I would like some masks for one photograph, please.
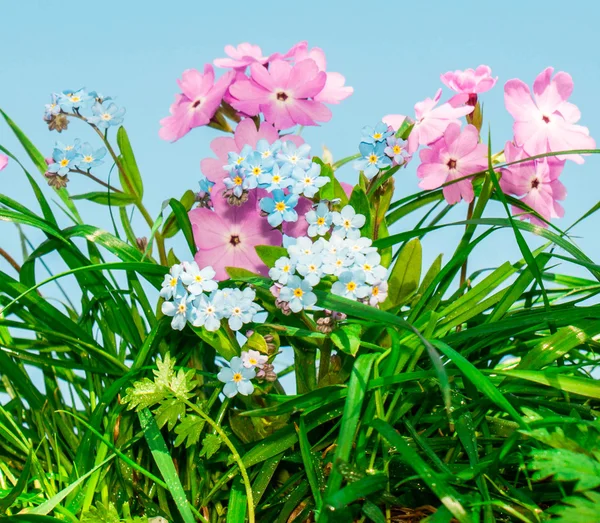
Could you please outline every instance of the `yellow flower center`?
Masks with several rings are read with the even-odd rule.
[[[394,154],[398,154],[401,153],[402,149],[399,145],[395,145],[393,148],[393,150]]]
[[[259,167],[254,167],[252,170],[252,174],[255,176],[259,176],[262,172],[261,168]]]
[[[185,304],[181,303],[178,307],[178,312],[181,314],[185,313],[187,308]]]
[[[289,157],[289,159],[290,163],[295,164],[297,163],[298,159],[299,158],[295,155],[293,155]]]
[[[233,380],[236,384],[237,383],[243,380],[243,376],[239,373],[235,373],[232,378],[232,382]]]
[[[351,221],[347,219],[345,220],[344,220],[343,224],[344,228],[349,228],[351,225]]]
[[[278,175],[274,175],[272,178],[273,183],[279,183],[281,181],[281,177]]]
[[[375,154],[370,154],[368,158],[368,162],[371,164],[376,164],[378,160],[378,156]]]
[[[237,315],[241,313],[241,309],[239,307],[235,307],[233,310],[233,314]]]
[[[377,296],[379,293],[379,288],[378,286],[374,286],[372,290],[372,294],[373,296]]]
[[[380,140],[382,137],[383,136],[382,133],[379,133],[377,132],[373,134],[373,138],[376,140]]]
[[[269,150],[267,150],[263,152],[262,155],[263,158],[267,158],[271,156],[271,151]]]
[[[338,267],[342,265],[343,263],[344,262],[340,259],[337,259],[335,263]]]
[[[104,121],[108,121],[112,119],[112,115],[108,113],[103,113],[101,117]]]
[[[304,293],[302,289],[300,288],[296,288],[293,293],[295,297],[301,298],[302,297]]]
[[[238,157],[237,161],[236,159],[236,164],[239,165],[246,159],[243,157]]]
[[[237,176],[233,180],[235,184],[239,186],[240,185],[241,185],[243,181],[241,177]]]
[[[310,272],[315,272],[317,269],[316,265],[312,264],[310,266],[309,264],[309,268],[308,266]]]
[[[206,313],[210,315],[211,315],[215,312],[215,308],[212,306],[208,306],[206,309]]]
[[[324,225],[325,223],[325,218],[323,217],[318,217],[317,220],[317,225]]]
[[[199,274],[195,276],[195,281],[197,282],[201,282],[203,281],[203,277]]]
[[[89,156],[84,156],[83,161],[87,163],[89,163],[93,162],[94,158],[93,157],[88,155]]]
[[[347,283],[346,286],[346,287],[349,292],[353,292],[356,288],[356,283],[351,281],[352,282]]]
[[[289,272],[291,268],[290,265],[284,265],[284,267],[282,269],[283,272],[287,273]]]
[[[311,178],[307,177],[304,179],[304,183],[307,184],[311,184],[312,182]]]
[[[65,147],[65,151],[73,150],[74,148],[74,146],[73,145],[69,145]]]
[[[286,207],[285,202],[281,201],[275,204],[275,207],[277,211],[281,212],[285,211]]]
[[[178,281],[177,278],[171,278],[170,282],[169,283],[170,287],[174,287],[176,286]]]
[[[368,272],[369,271],[371,271],[372,267],[368,264],[364,264],[363,267],[364,270]]]
[[[66,159],[62,159],[59,163],[61,167],[65,167],[68,166],[69,162],[69,160],[65,158]]]
[[[72,94],[70,95],[69,96],[70,100],[75,103],[80,101],[82,99],[79,96]]]
[[[249,358],[248,362],[252,365],[256,365],[258,363],[256,359],[254,358]]]

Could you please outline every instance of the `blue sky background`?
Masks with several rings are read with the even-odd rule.
[[[484,95],[485,125],[491,124],[494,151],[498,151],[511,136],[511,119],[504,107],[502,85],[515,76],[531,84],[536,75],[548,65],[571,73],[576,84],[572,100],[582,110],[582,121],[596,138],[600,137],[600,106],[598,96],[600,81],[598,9],[590,2],[529,1],[387,2],[373,3],[342,1],[265,2],[129,1],[77,2],[67,9],[61,1],[2,2],[0,18],[0,105],[21,127],[44,154],[50,154],[55,139],[66,141],[77,137],[94,142],[94,133],[76,121],[64,135],[48,132],[41,115],[52,91],[84,86],[117,97],[117,102],[127,108],[125,124],[146,184],[146,207],[156,216],[164,199],[180,196],[187,189],[197,187],[200,159],[210,154],[209,141],[219,133],[208,128],[198,129],[173,145],[158,138],[159,120],[166,115],[177,89],[176,80],[185,68],[199,68],[223,54],[223,46],[247,41],[261,45],[264,53],[283,52],[301,39],[326,50],[329,70],[341,72],[355,89],[354,95],[333,109],[334,118],[322,127],[305,129],[304,136],[318,154],[325,143],[337,159],[356,153],[362,125],[375,123],[386,113],[413,114],[414,103],[434,94],[440,85],[439,75],[445,71],[489,64],[500,79],[495,89]],[[569,192],[565,205],[567,216],[556,225],[565,228],[598,201],[600,157],[590,157],[582,167],[569,162],[561,178]],[[510,231],[496,234],[471,259],[471,270],[521,258]],[[14,163],[0,174],[0,191],[38,210],[30,189],[20,169]],[[427,236],[424,246],[426,264],[442,251],[449,257],[463,231],[457,227]],[[575,229],[580,246],[594,259],[599,259],[598,226],[600,215]],[[417,192],[416,163],[396,176],[397,197]],[[91,204],[80,206],[85,220],[110,230],[108,208]],[[0,245],[21,259],[17,235],[13,225],[0,222]],[[0,122],[0,143],[24,159],[24,154],[7,126]],[[98,189],[93,183],[73,175],[69,188],[72,195]],[[448,219],[460,220],[467,211],[464,204],[454,208]],[[349,165],[340,172],[344,181],[355,182],[356,174]],[[492,202],[489,215],[504,216],[500,205]],[[35,245],[44,239],[38,232],[28,232]],[[96,173],[106,180],[108,165]],[[401,229],[411,228],[412,220],[399,223]],[[148,233],[140,221],[139,236]],[[185,254],[182,241],[174,243]],[[0,269],[11,270],[0,260]]]

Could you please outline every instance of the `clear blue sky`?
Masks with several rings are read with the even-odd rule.
[[[342,72],[356,91],[352,97],[333,109],[334,118],[322,127],[305,129],[304,137],[318,153],[325,143],[337,158],[356,153],[362,125],[373,124],[387,113],[412,114],[414,103],[434,94],[440,84],[439,75],[447,70],[488,64],[499,77],[498,86],[484,97],[486,124],[491,123],[495,151],[511,136],[511,119],[504,109],[502,86],[507,79],[518,77],[529,83],[547,65],[570,72],[576,84],[572,100],[583,112],[582,124],[600,141],[600,106],[598,96],[600,81],[599,38],[596,25],[600,9],[591,2],[526,1],[388,2],[312,1],[294,2],[216,2],[184,0],[172,3],[123,1],[81,2],[67,5],[56,1],[27,0],[3,3],[0,18],[0,105],[21,127],[45,154],[50,154],[54,140],[76,138],[93,141],[93,133],[74,121],[66,136],[48,132],[42,118],[43,107],[52,91],[84,86],[113,96],[128,109],[125,122],[146,184],[146,206],[156,215],[162,201],[197,186],[200,159],[209,154],[209,141],[218,134],[209,128],[196,130],[174,145],[158,139],[159,119],[166,116],[177,87],[175,80],[185,68],[198,68],[222,55],[224,45],[248,41],[260,45],[266,54],[286,50],[301,39],[326,50],[329,70]],[[591,157],[583,167],[569,162],[561,178],[567,187],[566,216],[556,224],[564,228],[595,203],[600,195],[600,157]],[[496,235],[472,260],[472,267],[486,267],[521,257],[510,233]],[[31,191],[16,164],[0,174],[1,192],[35,207]],[[440,252],[451,253],[462,231],[446,229],[425,239],[426,260],[430,260]],[[595,259],[599,259],[598,216],[574,231],[581,236],[580,246]],[[397,177],[398,196],[417,192],[416,163]],[[110,229],[107,208],[88,203],[83,210],[84,219]],[[0,223],[0,246],[21,255],[13,225]],[[9,129],[0,122],[0,143],[24,157]],[[69,187],[72,194],[96,190],[89,181],[74,177]],[[467,207],[459,204],[449,218],[462,219]],[[355,181],[356,175],[350,167],[341,172],[346,181]],[[504,216],[500,206],[492,203],[491,215]],[[40,234],[31,234],[35,244],[43,239]],[[108,169],[97,171],[106,178]]]

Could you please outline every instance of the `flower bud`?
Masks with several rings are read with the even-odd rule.
[[[227,201],[229,205],[235,206],[239,207],[248,201],[248,191],[246,190],[243,191],[241,196],[236,196],[232,190],[228,189],[223,192],[223,196]]]
[[[69,180],[67,175],[62,176],[54,173],[46,172],[44,175],[48,181],[48,185],[58,190],[66,187]]]
[[[50,117],[47,121],[48,127],[50,131],[56,130],[59,133],[68,128],[69,121],[66,115],[60,113]]]
[[[292,312],[289,305],[289,302],[283,301],[279,299],[275,299],[275,305],[284,315],[289,316]]]
[[[259,379],[265,380],[269,382],[273,382],[277,380],[277,376],[274,370],[274,365],[266,363],[257,371],[256,376]]]
[[[328,164],[333,164],[334,160],[333,161],[333,156],[330,150],[324,145],[322,146],[323,150],[322,159],[323,163]]]
[[[148,245],[148,241],[147,237],[138,237],[140,238],[136,238],[136,245],[138,249],[142,252],[146,251]]]

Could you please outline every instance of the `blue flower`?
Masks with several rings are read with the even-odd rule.
[[[323,250],[326,243],[322,238],[314,242],[308,237],[305,236],[296,238],[296,243],[290,244],[286,247],[291,259],[295,264],[301,256],[308,256],[314,254],[320,254]]]
[[[312,254],[314,255],[301,256],[296,267],[296,271],[313,287],[318,285],[323,274],[323,257],[318,254]]]
[[[50,120],[54,116],[61,112],[61,108],[59,102],[60,95],[56,93],[52,93],[51,97],[51,101],[49,104],[45,104],[44,120]]]
[[[100,103],[96,102],[92,107],[93,116],[87,118],[88,122],[97,126],[97,127],[107,129],[111,126],[116,126],[121,124],[124,120],[125,108],[120,108],[115,104],[111,102]]]
[[[297,147],[291,140],[287,140],[282,143],[281,150],[276,154],[277,162],[284,172],[293,176],[299,175],[308,169],[313,161],[309,157],[310,151],[310,147],[307,143]]]
[[[169,274],[166,274],[159,295],[163,298],[168,300],[180,298],[186,294],[187,294],[180,278],[183,271],[183,268],[181,264],[176,264],[171,267]]]
[[[54,150],[58,150],[64,152],[75,151],[73,152],[79,153],[80,151],[80,139],[75,139],[72,144],[65,144],[59,141],[56,141],[54,146]]]
[[[174,301],[164,301],[161,308],[163,314],[167,316],[173,317],[171,324],[171,328],[182,331],[188,321],[192,322],[195,314],[195,310],[192,303],[193,297],[186,294]]]
[[[328,205],[323,202],[320,202],[315,211],[314,209],[306,213],[305,218],[309,225],[307,233],[309,237],[313,237],[318,235],[322,236],[328,233],[332,222],[332,216],[330,211]]]
[[[209,296],[203,294],[199,294],[194,301],[193,304],[195,308],[195,318],[193,322],[193,326],[198,327],[202,327],[211,332],[218,331],[221,325],[220,321],[223,316],[223,311],[218,307],[216,298],[217,294],[214,292]]]
[[[353,300],[364,298],[370,294],[370,289],[368,285],[366,285],[366,276],[364,272],[360,270],[356,270],[352,271],[345,271],[340,274],[338,281],[334,283],[331,289],[331,293]]]
[[[345,238],[348,235],[364,226],[366,219],[364,215],[356,214],[354,208],[347,204],[340,212],[332,212],[332,221],[334,225],[333,235],[338,235]]]
[[[244,191],[250,190],[249,184],[249,180],[241,170],[238,169],[229,171],[229,177],[224,178],[223,182],[226,188],[232,190],[232,192],[236,197],[240,198]]]
[[[411,156],[407,154],[407,143],[403,139],[392,136],[387,138],[387,146],[384,150],[385,154],[393,160],[396,165],[402,165],[406,163],[410,160]]]
[[[85,142],[81,147],[80,152],[82,157],[81,160],[80,165],[84,170],[88,170],[104,163],[102,159],[106,154],[107,152],[106,148],[102,147],[96,150],[92,148],[91,144]]]
[[[195,261],[190,263],[186,262],[183,263],[183,268],[184,270],[180,277],[182,282],[186,285],[189,293],[196,296],[204,292],[210,292],[215,291],[218,287],[217,282],[213,279],[216,273],[212,267],[208,266],[201,269]]]
[[[273,227],[279,226],[283,221],[288,222],[294,222],[298,220],[298,214],[294,209],[298,202],[298,196],[294,194],[285,195],[283,191],[279,189],[277,189],[272,192],[273,198],[262,198],[260,201],[260,209],[268,214],[268,223]]]
[[[69,112],[74,109],[78,109],[84,106],[93,99],[85,89],[86,88],[82,88],[76,91],[70,90],[66,90],[58,95],[58,102],[62,110]]]
[[[317,300],[316,296],[312,291],[312,286],[307,281],[303,280],[297,276],[291,276],[288,281],[287,285],[280,290],[279,299],[289,304],[290,310],[296,313],[315,304]]]
[[[62,176],[68,174],[71,169],[76,169],[82,157],[75,150],[63,151],[59,149],[54,149],[52,157],[55,163],[51,163],[48,167],[48,172],[61,175]]]
[[[305,171],[294,170],[293,175],[295,182],[292,191],[296,194],[302,194],[311,199],[318,191],[322,187],[329,182],[329,178],[324,176],[320,176],[321,168],[320,164],[312,163],[309,169]]]
[[[201,197],[202,197],[208,194],[209,196],[212,191],[212,189],[215,184],[216,183],[209,180],[205,177],[204,177],[199,180],[200,196]]]
[[[277,189],[281,189],[288,188],[294,184],[294,180],[287,175],[281,170],[277,164],[274,164],[271,171],[259,175],[258,181],[260,187],[266,189],[269,193]]]
[[[257,142],[256,151],[260,153],[263,159],[275,159],[277,152],[282,148],[282,143],[280,140],[276,140],[273,144],[269,144],[269,143],[266,139],[262,139]]]
[[[387,269],[380,264],[381,258],[377,252],[371,252],[364,254],[360,253],[355,256],[354,261],[354,267],[364,272],[366,277],[366,282],[372,285],[376,282],[384,280],[387,278]]]
[[[223,391],[226,397],[232,398],[239,393],[245,396],[252,394],[254,390],[254,387],[250,380],[256,377],[256,372],[254,368],[245,368],[240,357],[234,356],[229,363],[230,367],[223,367],[216,377],[225,384]]]
[[[245,162],[246,158],[253,153],[251,146],[245,145],[242,149],[239,154],[235,152],[228,152],[228,163],[222,168],[225,170],[230,172],[239,170],[243,162]]]
[[[223,306],[223,317],[227,318],[229,326],[233,331],[237,331],[241,329],[243,325],[252,322],[255,315],[262,309],[254,301],[256,294],[250,287],[242,291],[238,289],[230,289],[231,292],[222,300]]]
[[[324,256],[322,269],[324,273],[336,276],[338,276],[343,272],[349,269],[349,267],[354,263],[354,258],[350,256],[347,248],[335,249],[335,252],[329,252]],[[333,236],[332,239],[339,238],[338,236]]]
[[[379,122],[375,127],[367,126],[363,127],[362,131],[362,142],[371,144],[375,144],[380,142],[384,142],[387,138],[393,134],[393,130],[390,129],[387,124],[383,122]]]
[[[255,151],[247,157],[245,161],[242,162],[241,167],[249,181],[249,187],[252,189],[257,188],[261,175],[270,173],[274,164],[274,159],[271,157],[263,158],[260,152]]]
[[[373,178],[379,171],[382,168],[390,166],[392,162],[390,158],[386,156],[384,151],[386,146],[385,142],[380,142],[374,145],[363,142],[359,143],[359,150],[362,157],[354,161],[353,166],[355,169],[363,171],[366,177],[369,179]]]
[[[284,256],[275,261],[275,266],[269,270],[269,277],[273,280],[278,282],[284,285],[288,283],[289,278],[294,274],[295,269],[295,265],[289,258]]]

